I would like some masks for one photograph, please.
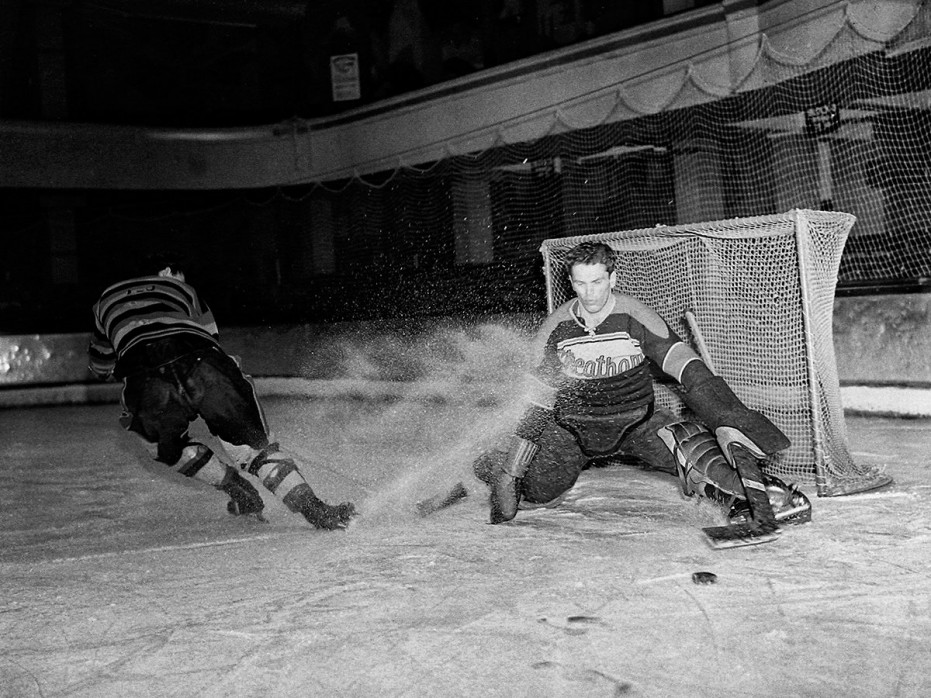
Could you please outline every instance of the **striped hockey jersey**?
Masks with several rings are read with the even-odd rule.
[[[168,276],[146,276],[116,283],[105,290],[93,308],[95,327],[89,349],[89,368],[97,377],[106,378],[112,375],[118,361],[131,349],[144,343],[174,335],[191,335],[205,339],[214,344],[218,343],[218,330],[212,313],[193,288],[181,280]]]
[[[603,401],[608,394],[628,409],[653,403],[653,383],[647,360],[651,361],[665,373],[681,382],[687,364],[701,359],[669,326],[655,311],[633,297],[613,293],[614,309],[596,328],[586,329],[578,298],[566,302],[549,315],[538,333],[536,342],[537,364],[530,381],[530,402],[546,409],[553,409],[558,398],[571,391],[574,399]]]

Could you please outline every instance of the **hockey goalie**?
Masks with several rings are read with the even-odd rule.
[[[782,524],[810,521],[811,503],[800,490],[764,473],[764,459],[790,446],[789,439],[762,413],[749,409],[655,311],[634,298],[614,291],[617,272],[612,248],[601,242],[584,242],[569,251],[565,265],[575,297],[557,308],[540,327],[535,345],[538,362],[529,379],[528,406],[510,440],[510,448],[485,454],[474,463],[475,474],[490,487],[490,522],[495,525],[512,520],[522,508],[557,504],[589,463],[595,459],[633,458],[653,468],[678,476],[684,494],[712,499],[726,509],[729,525],[704,529],[713,548],[773,541]],[[694,415],[694,421],[683,421],[655,404],[650,362],[682,386],[684,403]]]

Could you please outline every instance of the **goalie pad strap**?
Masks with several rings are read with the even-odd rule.
[[[501,466],[500,470],[514,478],[522,478],[525,474],[530,464],[539,451],[539,446],[534,442],[515,435],[513,438],[509,451]]]

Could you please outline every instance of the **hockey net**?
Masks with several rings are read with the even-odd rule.
[[[791,447],[769,459],[767,471],[790,482],[815,484],[818,496],[834,496],[872,489],[887,483],[890,478],[872,468],[855,464],[849,451],[833,345],[832,316],[838,269],[846,238],[855,220],[852,214],[795,209],[784,214],[544,240],[542,248],[549,311],[573,297],[564,255],[582,241],[602,241],[617,251],[617,290],[652,306],[694,348],[748,406],[764,413],[791,438]],[[656,377],[657,403],[682,416],[684,409],[677,384]]]

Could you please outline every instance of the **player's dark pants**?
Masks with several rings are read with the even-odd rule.
[[[538,441],[539,451],[529,466],[521,484],[521,492],[525,501],[535,504],[542,504],[552,501],[570,489],[592,458],[581,450],[577,437],[561,426],[551,417]],[[657,408],[643,421],[632,427],[626,434],[618,447],[608,457],[623,457],[634,458],[649,467],[676,475],[677,471],[675,459],[656,432],[664,426],[679,421],[672,413]]]
[[[244,375],[235,361],[217,346],[202,338],[177,335],[136,347],[118,364],[118,374],[124,378],[122,426],[158,446],[158,460],[171,465],[178,461],[187,442],[189,424],[200,416],[214,435],[231,444],[249,446],[260,451],[269,445],[267,425],[251,381]]]

